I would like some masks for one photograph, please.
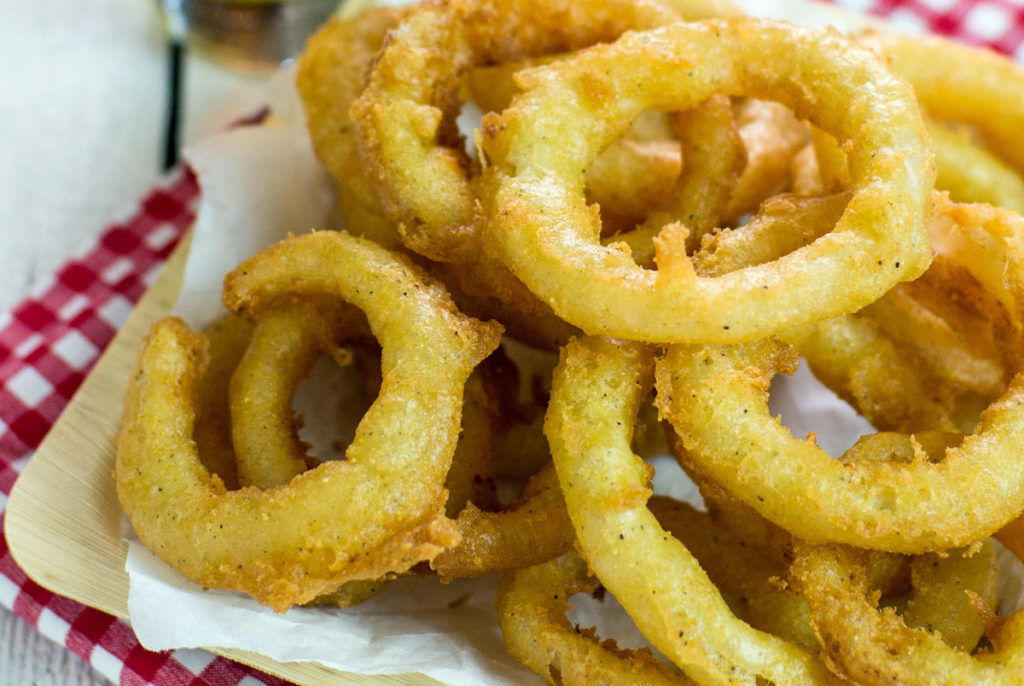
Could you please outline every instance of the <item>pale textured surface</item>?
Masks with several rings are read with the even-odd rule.
[[[0,608],[0,685],[8,686],[107,686],[109,682],[71,652],[57,647],[25,622],[5,609]]]
[[[4,147],[0,160],[0,312],[17,303],[39,282],[126,210],[151,186],[160,173],[161,134],[165,93],[165,54],[155,2],[143,0],[79,0],[73,4],[61,0],[0,0],[0,66],[0,129]],[[96,686],[110,683],[68,650],[60,647],[5,609],[0,608],[0,686]],[[226,73],[199,60],[189,60],[186,73],[184,142],[191,141],[256,106],[259,78]]]

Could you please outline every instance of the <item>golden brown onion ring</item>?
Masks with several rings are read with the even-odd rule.
[[[444,580],[472,577],[534,565],[561,555],[571,548],[574,538],[574,532],[565,509],[564,501],[553,466],[549,464],[528,481],[517,501],[498,512],[485,512],[470,503],[458,514],[455,523],[461,535],[459,545],[438,555],[431,564]]]
[[[206,469],[213,475],[220,477],[226,489],[231,490],[238,488],[237,465],[231,439],[231,424],[229,394],[230,380],[249,343],[253,327],[247,319],[228,313],[204,328],[203,333],[208,341],[208,364],[197,390],[197,409],[194,432],[198,455]]]
[[[819,323],[785,335],[811,363],[812,369],[829,387],[847,399],[878,428],[913,432],[928,429],[972,431],[981,410],[1003,391],[1020,365],[1018,357],[1022,326],[1019,303],[1023,288],[1017,244],[1024,232],[1024,221],[1016,214],[994,207],[950,203],[944,196],[933,197],[934,213],[928,225],[938,256],[923,278],[899,286],[879,301],[851,317]]]
[[[857,40],[884,56],[890,69],[911,83],[924,110],[937,119],[970,125],[977,131],[992,152],[1004,159],[1020,173],[1024,173],[1024,147],[1020,143],[1020,132],[1024,130],[1024,70],[1008,58],[989,49],[968,46],[935,36],[910,37],[891,32],[867,31],[857,36]]]
[[[736,222],[744,215],[754,213],[762,202],[774,195],[787,189],[790,182],[792,158],[806,144],[808,137],[807,126],[795,117],[789,109],[775,102],[747,98],[738,103],[735,107],[737,113],[736,124],[746,152],[747,162],[736,184],[724,217],[726,223]]]
[[[758,677],[778,684],[820,684],[833,682],[827,670],[814,654],[804,648],[752,628],[735,617],[686,546],[666,532],[646,506],[651,495],[650,468],[630,450],[630,436],[638,405],[651,385],[652,351],[640,345],[597,337],[576,338],[564,350],[556,372],[545,427],[581,555],[605,587],[621,602],[640,630],[654,646],[698,682],[754,681]]]
[[[267,489],[286,484],[295,476],[318,464],[319,460],[307,453],[307,446],[298,436],[302,421],[292,413],[292,398],[298,384],[321,353],[329,350],[339,362],[346,362],[334,339],[368,336],[365,320],[358,311],[327,300],[290,298],[286,296],[276,301],[260,313],[255,327],[248,326],[247,344],[233,368],[228,390],[230,417],[225,420],[241,485]],[[317,597],[308,604],[345,608],[356,605],[379,593],[386,585],[386,578],[347,581],[332,592]],[[211,362],[200,384],[205,387],[212,371],[216,338],[210,338]],[[202,412],[196,419],[197,450],[202,459],[204,446],[199,440]]]
[[[734,189],[747,160],[742,140],[735,124],[731,101],[726,95],[715,95],[698,105],[673,114],[672,124],[681,144],[684,162],[681,173],[668,197],[657,204],[636,229],[621,236],[613,236],[606,244],[619,240],[630,248],[632,258],[638,265],[653,266],[655,259],[654,239],[667,224],[680,223],[686,226],[685,246],[688,253],[699,245],[701,238],[717,226],[725,213]]]
[[[656,686],[691,686],[693,681],[675,673],[654,658],[649,650],[623,650],[616,647],[614,640],[601,641],[593,630],[573,626],[566,618],[570,597],[577,593],[595,591],[600,584],[588,573],[587,565],[575,552],[570,553],[537,565],[509,572],[503,577],[496,599],[499,625],[510,654],[553,686],[610,686],[618,684],[635,683]]]
[[[970,139],[967,134],[940,122],[925,119],[936,154],[937,179],[936,189],[948,191],[954,201],[992,204],[1019,213],[1024,212],[1024,180],[1019,172],[1009,167],[991,152]]]
[[[957,130],[949,125],[926,117],[925,122],[935,153],[937,175],[935,185],[936,189],[948,192],[954,201],[969,203],[987,203],[1019,212],[1024,211],[1024,180],[1019,172],[1013,169],[965,132]],[[849,175],[845,155],[833,137],[813,127],[811,133],[813,149],[802,162],[798,192],[803,195],[815,195],[838,192],[849,187]]]
[[[665,113],[650,111],[638,118],[627,133],[604,149],[585,172],[587,200],[599,206],[606,235],[633,230],[653,208],[657,207],[671,194],[681,169],[680,148]],[[514,81],[514,75],[523,69],[566,57],[560,54],[476,68],[467,73],[466,82],[471,100],[479,106],[483,112],[504,110],[519,90]]]
[[[853,315],[831,319],[779,333],[788,342],[795,343],[817,377],[881,430],[918,431],[929,429],[971,431],[977,423],[978,413],[1004,390],[1017,364],[1015,342],[1021,335],[1014,294],[1022,291],[1016,268],[1006,270],[1003,244],[1012,245],[1015,239],[1005,237],[1024,233],[1019,217],[999,208],[951,203],[943,194],[934,194],[928,229],[939,253],[927,272],[915,281],[900,284],[882,298]],[[825,233],[844,196],[840,194],[819,199],[780,196],[763,205],[761,216],[740,228],[719,232],[705,241],[702,251],[693,257],[698,273],[714,274],[773,259]]]
[[[682,169],[679,141],[668,138],[650,141],[635,140],[627,134],[601,152],[585,172],[587,201],[599,206],[604,232],[612,242],[627,237],[645,219],[652,209],[660,206],[671,196]]]
[[[541,2],[534,0],[454,0],[447,4],[420,4],[392,34],[351,114],[356,122],[361,156],[375,182],[385,212],[397,223],[406,247],[434,260],[458,264],[463,290],[473,295],[486,283],[488,292],[530,313],[552,315],[483,247],[479,233],[480,214],[475,177],[456,126],[462,75],[476,66],[562,52],[614,38],[626,30],[661,25],[678,19],[677,14],[654,0],[600,0]]]
[[[996,342],[992,317],[999,319],[1004,314],[998,305],[988,310],[990,317],[985,319],[974,306],[979,303],[992,306],[992,296],[982,291],[975,280],[940,255],[910,290],[903,283],[882,299],[854,315],[828,320],[782,334],[800,352],[817,378],[860,412],[876,429],[911,432],[926,430],[972,432],[977,425],[980,412],[1006,389],[1008,368],[1003,357],[1013,348]],[[932,290],[938,298],[949,298],[935,311],[913,298],[924,290]],[[979,295],[978,301],[961,300],[963,294]],[[914,324],[920,325],[921,337],[914,337]]]
[[[347,338],[369,335],[364,323],[357,329],[358,320],[351,316],[354,312],[322,299],[283,297],[259,313],[249,344],[232,377],[230,385],[231,431],[240,484],[267,489],[288,483],[293,477],[318,464],[319,460],[308,454],[306,445],[298,437],[303,421],[292,411],[292,400],[296,389],[321,354],[331,353],[342,362],[346,362],[337,343]]]
[[[499,329],[459,315],[444,292],[408,262],[371,243],[342,233],[322,232],[284,240],[244,262],[226,280],[225,298],[238,312],[251,312],[286,292],[333,294],[364,310],[383,347],[383,382],[380,394],[362,420],[344,461],[325,462],[281,487],[265,491],[251,488],[227,492],[199,463],[192,438],[195,387],[205,358],[205,341],[177,319],[161,320],[149,337],[128,390],[125,413],[118,439],[116,474],[119,498],[140,539],[156,554],[191,580],[209,587],[241,590],[280,612],[355,579],[374,579],[407,569],[457,542],[457,534],[444,514],[446,495],[443,484],[458,437],[463,385],[473,367],[498,344]]]
[[[994,650],[990,653],[970,654],[947,645],[938,634],[909,628],[896,613],[877,609],[867,588],[865,552],[837,545],[813,546],[802,544],[796,548],[797,556],[791,571],[808,603],[812,620],[831,665],[845,677],[866,684],[1020,684],[1024,676],[1024,612],[1017,612],[1007,620],[998,634],[990,637]]]
[[[349,108],[364,86],[366,77],[389,31],[393,30],[408,11],[382,7],[370,9],[350,18],[333,16],[309,40],[297,63],[296,86],[301,97],[314,150],[317,156],[336,180],[338,207],[347,230],[356,235],[363,235],[389,248],[401,247],[401,240],[394,225],[382,210],[374,189],[359,158]]]
[[[807,541],[836,541],[867,548],[908,553],[935,551],[967,544],[992,533],[1024,510],[1024,466],[1014,456],[1013,447],[1024,439],[1024,378],[1018,377],[982,415],[979,428],[960,445],[949,449],[942,463],[836,462],[813,441],[795,438],[767,408],[768,383],[775,373],[795,370],[796,357],[792,349],[768,340],[735,346],[672,346],[658,364],[658,404],[688,449],[712,477],[768,519]],[[958,512],[955,519],[939,518],[937,512]]]
[[[476,66],[562,52],[616,37],[625,30],[659,25],[678,19],[675,14],[657,2],[620,0],[614,2],[548,3],[519,0],[515,2],[453,2],[446,5],[420,5],[392,35],[352,110],[363,158],[378,186],[385,209],[402,227],[404,240],[416,251],[438,260],[466,263],[480,259],[478,242],[465,236],[476,232],[476,194],[467,171],[469,164],[455,128],[460,76]]]
[[[983,412],[977,430],[936,464],[918,460],[908,464],[875,461],[835,462],[811,440],[796,439],[767,409],[768,382],[774,373],[795,368],[794,351],[771,340],[736,346],[671,346],[658,365],[658,406],[677,431],[687,449],[713,479],[770,520],[807,541],[836,541],[868,548],[915,554],[969,544],[996,531],[1024,510],[1024,465],[1012,458],[1014,445],[1024,439],[1024,376],[1016,375],[1002,395]],[[939,203],[931,226],[937,251],[966,269],[1011,315],[1002,340],[1011,350],[1019,344],[1020,300],[1024,278],[1024,263],[1017,247],[1024,232],[1024,218],[997,208]],[[938,512],[958,512],[957,519],[939,522]]]
[[[700,251],[693,255],[694,268],[700,274],[711,276],[733,272],[750,265],[767,263],[813,242],[826,233],[842,215],[850,199],[850,193],[838,193],[833,195],[806,198],[788,194],[781,194],[770,198],[761,204],[758,212],[744,225],[737,229],[720,231],[704,237]]]
[[[518,74],[524,92],[500,115],[486,114],[479,143],[489,164],[483,182],[491,241],[508,267],[558,314],[584,331],[657,342],[703,341],[733,342],[770,334],[782,328],[848,312],[869,303],[897,283],[922,274],[932,255],[923,223],[935,168],[911,87],[889,74],[877,58],[836,33],[759,20],[745,19],[682,23],[627,35],[612,44],[583,50],[573,58]],[[600,232],[582,194],[581,170],[644,109],[685,109],[718,92],[778,100],[834,135],[855,140],[849,154],[855,174],[851,200],[833,232],[771,264],[754,266],[716,278],[697,277],[681,243],[685,230],[663,231],[657,246],[659,271],[641,270],[626,253],[602,247],[596,239]]]

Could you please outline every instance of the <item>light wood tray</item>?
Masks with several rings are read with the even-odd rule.
[[[5,520],[6,535],[14,559],[32,579],[53,592],[127,620],[129,580],[124,568],[128,548],[121,536],[122,511],[117,498],[113,476],[115,458],[114,443],[125,389],[144,336],[154,321],[169,312],[178,297],[190,238],[185,238],[97,363],[16,482],[7,505]],[[300,684],[311,686],[350,684],[381,686],[422,686],[440,683],[421,674],[369,676],[341,672],[310,663],[282,663],[248,651],[212,648],[213,652]]]

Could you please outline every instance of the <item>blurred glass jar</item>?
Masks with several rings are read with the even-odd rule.
[[[162,0],[170,34],[186,42],[188,46],[230,66],[249,69],[264,69],[275,68],[284,60],[301,52],[307,38],[340,4],[339,0]]]

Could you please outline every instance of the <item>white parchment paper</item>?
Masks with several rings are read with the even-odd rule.
[[[472,686],[542,683],[507,655],[498,629],[493,604],[497,578],[466,580],[442,586],[435,578],[405,578],[394,581],[384,592],[357,607],[345,610],[295,608],[281,616],[236,593],[205,590],[189,582],[132,540],[127,563],[131,584],[129,603],[132,624],[142,644],[154,650],[194,647],[242,648],[282,661],[313,661],[337,669],[368,674],[420,672],[445,683]],[[183,289],[174,312],[199,328],[223,312],[220,300],[221,278],[241,260],[287,234],[334,227],[332,181],[315,159],[305,132],[301,111],[287,69],[271,84],[267,98],[275,117],[270,125],[240,128],[215,136],[185,152],[199,176],[202,197]],[[803,371],[776,384],[771,395],[776,411],[800,438],[813,428],[826,451],[838,455],[871,427]],[[596,625],[603,635],[613,636],[628,648],[645,642],[611,598],[603,604],[587,600],[579,603],[570,617],[583,626]],[[774,0],[770,4],[749,2],[751,12],[815,24],[842,24],[844,17],[827,7],[788,0]],[[658,462],[655,490],[698,503],[695,490],[669,459]],[[1016,606],[1022,588],[1019,574],[1007,580],[1003,596]]]

